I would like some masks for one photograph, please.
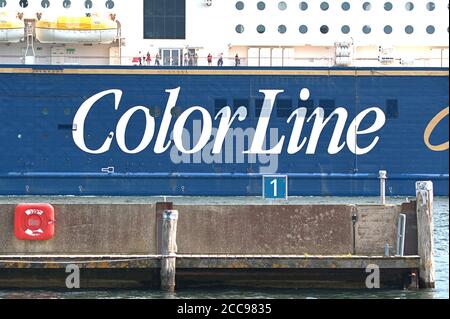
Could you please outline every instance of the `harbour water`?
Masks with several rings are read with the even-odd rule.
[[[435,289],[415,291],[397,290],[304,290],[282,289],[259,290],[223,289],[181,290],[173,294],[162,293],[158,291],[130,290],[87,291],[83,290],[62,291],[46,290],[0,290],[0,299],[95,299],[244,299],[392,299],[449,299],[449,197],[436,197],[434,201],[434,213],[436,285]],[[50,198],[42,197],[36,198],[0,197],[0,203],[17,203],[25,201],[60,203],[97,203],[101,202],[116,203],[150,203],[165,200],[181,204],[193,204],[207,200],[209,204],[263,204],[263,200],[257,197],[219,198],[172,197],[168,198],[154,197],[129,198],[125,197],[103,198],[86,197],[82,198],[70,197],[54,197]],[[344,203],[357,204],[371,204],[378,203],[379,198],[373,197],[356,198],[332,197],[293,197],[287,202],[280,202],[286,204],[340,204]],[[388,204],[404,202],[406,198],[388,198]]]

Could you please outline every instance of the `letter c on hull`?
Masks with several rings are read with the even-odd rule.
[[[445,151],[449,149],[449,141],[439,145],[433,145],[430,143],[430,139],[431,135],[436,127],[445,117],[449,115],[449,107],[447,107],[436,115],[431,121],[428,125],[425,131],[424,136],[424,142],[429,149],[433,151],[438,152]]]

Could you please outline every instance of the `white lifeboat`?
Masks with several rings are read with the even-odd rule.
[[[19,15],[15,16],[15,17],[5,12],[0,12],[0,42],[14,43],[18,43],[24,36],[24,23],[19,17]]]
[[[109,43],[113,42],[117,35],[117,24],[114,20],[115,17],[113,15],[109,18],[102,18],[95,14],[91,16],[75,17],[62,16],[52,20],[48,20],[44,19],[37,21],[35,29],[36,33],[36,38],[42,43]]]

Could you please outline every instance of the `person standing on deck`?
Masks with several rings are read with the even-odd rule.
[[[240,59],[238,55],[239,54],[236,54],[235,59],[235,65],[237,68],[240,64]]]
[[[223,54],[222,52],[219,56],[218,61],[218,66],[221,67],[223,66]]]
[[[160,56],[158,52],[155,57],[155,66],[160,66]]]
[[[194,57],[194,66],[198,66],[198,56],[197,52],[195,52]]]
[[[212,58],[213,58],[210,52],[207,57],[208,66],[212,66]]]
[[[151,64],[152,59],[150,54],[148,51],[146,57],[147,66],[150,66]]]

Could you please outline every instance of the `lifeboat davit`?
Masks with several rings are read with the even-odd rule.
[[[15,17],[11,16],[5,12],[0,12],[0,42],[15,43],[19,42],[24,36],[24,23],[19,17]]]
[[[86,17],[59,17],[54,20],[41,20],[36,23],[35,32],[36,30],[36,38],[42,43],[104,43],[104,44],[113,42],[117,35],[117,23],[111,19],[101,18],[97,16],[88,16]]]

